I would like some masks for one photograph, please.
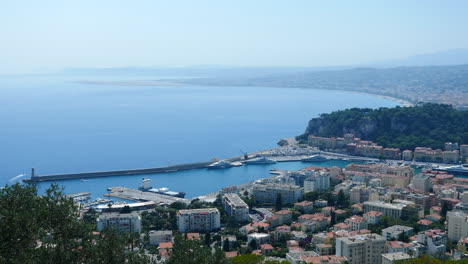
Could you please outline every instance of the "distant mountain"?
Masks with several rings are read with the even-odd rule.
[[[468,64],[468,49],[453,49],[432,53],[420,54],[401,59],[390,60],[367,64],[364,66],[377,67],[387,67],[410,66],[436,66],[453,65],[457,65]]]

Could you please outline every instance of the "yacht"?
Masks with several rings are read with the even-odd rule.
[[[234,166],[233,164],[227,161],[223,160],[219,161],[218,161],[207,166],[209,167],[206,168],[211,169],[221,169],[230,168]]]
[[[275,160],[269,159],[264,156],[261,156],[261,157],[245,161],[244,163],[247,164],[273,164],[278,163]]]
[[[327,161],[328,159],[327,157],[320,155],[315,155],[305,158],[301,159],[302,162],[320,162]]]

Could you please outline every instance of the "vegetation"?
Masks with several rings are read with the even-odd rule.
[[[404,261],[399,261],[395,263],[400,264],[468,264],[468,260],[467,259],[461,260],[441,260],[434,258],[433,258],[426,256],[421,256],[421,257],[408,260]]]
[[[217,247],[214,254],[212,254],[211,248],[207,246],[200,243],[199,241],[183,239],[181,236],[176,236],[174,241],[174,245],[172,255],[166,264],[178,264],[182,263],[187,264],[197,264],[201,263],[212,264],[226,264],[229,262],[226,258],[224,253]]]
[[[65,196],[62,189],[53,184],[43,195],[39,196],[35,184],[17,184],[6,186],[0,190],[0,263],[147,263],[148,259],[140,252],[130,250],[139,242],[134,240],[134,236],[121,234],[111,230],[106,230],[98,234],[93,232],[95,227],[79,218],[79,213],[72,199]]]
[[[365,108],[355,108],[324,114],[310,121],[305,133],[296,138],[301,141],[305,141],[309,135],[325,137],[341,137],[347,133],[352,133],[365,140],[371,140],[385,147],[390,147],[404,149],[413,149],[419,146],[443,149],[444,142],[457,142],[461,144],[468,144],[468,111],[458,111],[449,105],[425,103],[410,107],[402,107],[371,109]]]

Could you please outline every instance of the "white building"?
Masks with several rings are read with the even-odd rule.
[[[205,208],[202,209],[179,210],[177,214],[177,222],[178,228],[180,233],[193,232],[203,232],[215,230],[220,228],[220,213],[218,209],[214,208]]]
[[[224,195],[222,200],[224,208],[229,215],[233,216],[236,220],[240,222],[244,222],[248,221],[249,217],[249,208],[248,206],[237,194],[233,193],[228,193]]]
[[[148,236],[149,234],[149,244],[153,246],[159,246],[160,243],[165,242],[172,242],[172,231],[170,230],[160,230],[158,231],[154,230],[150,230]]]
[[[252,240],[255,240],[258,247],[263,244],[271,242],[270,241],[270,235],[265,233],[253,233],[247,235],[247,240],[249,244]]]
[[[326,190],[330,188],[330,175],[325,171],[321,171],[317,172],[313,172],[309,177],[304,180],[304,191],[305,193],[315,191],[321,191]]]
[[[426,230],[428,231],[419,232],[417,236],[417,242],[425,247],[423,253],[429,255],[433,257],[439,257],[444,256],[446,251],[447,237],[446,233],[438,229]]]
[[[136,212],[122,214],[113,212],[109,213],[104,213],[100,215],[97,219],[97,231],[101,231],[105,228],[112,228],[117,230],[120,232],[141,232],[141,219],[140,215]]]
[[[402,252],[397,252],[395,253],[390,253],[382,254],[382,264],[394,264],[400,261],[402,261],[407,260],[412,258],[409,254]]]
[[[433,183],[431,178],[430,175],[422,173],[420,173],[415,176],[414,177],[412,183],[414,188],[421,191],[425,192],[429,192],[432,188],[433,187]]]
[[[342,256],[347,258],[349,264],[382,264],[382,259],[381,255],[386,252],[385,250],[386,240],[381,236],[377,234],[367,234],[365,235],[360,235],[348,237],[342,237],[336,239],[336,256]]]
[[[406,235],[408,236],[412,234],[414,230],[412,227],[398,225],[394,225],[384,229],[382,229],[382,236],[387,239],[385,240],[390,240],[394,239],[398,240],[399,236],[402,234]]]
[[[283,202],[291,203],[295,203],[300,199],[303,194],[303,189],[299,186],[283,184],[267,183],[257,183],[259,184],[254,184],[253,189],[253,195],[258,203],[276,203],[277,195],[280,194]]]
[[[369,201],[363,203],[364,211],[365,212],[376,211],[381,212],[385,214],[385,216],[395,218],[401,218],[404,206],[405,208],[407,204],[396,203],[398,204],[392,203],[388,203],[380,201]]]
[[[448,239],[449,239],[453,242],[458,242],[461,238],[466,237],[468,236],[468,216],[466,213],[459,211],[451,211],[447,212]]]

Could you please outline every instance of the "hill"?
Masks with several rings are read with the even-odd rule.
[[[395,97],[415,103],[424,102],[451,104],[458,108],[468,108],[468,65],[450,66],[412,67],[402,67],[382,69],[372,68],[358,68],[341,70],[315,71],[308,71],[292,73],[272,74],[260,77],[242,78],[199,78],[180,80],[181,83],[203,85],[230,86],[252,86],[275,87],[289,87],[334,90],[340,90],[353,91]]]
[[[381,108],[377,109],[359,108],[354,108],[320,115],[318,118],[311,119],[304,134],[298,137],[299,140],[306,140],[309,135],[325,137],[341,137],[347,133],[352,133],[364,140],[371,140],[385,147],[393,147],[403,149],[413,149],[418,146],[444,149],[443,148],[445,142],[457,142],[460,144],[468,144],[468,111],[463,111],[457,110],[449,105],[425,103],[410,107]]]

